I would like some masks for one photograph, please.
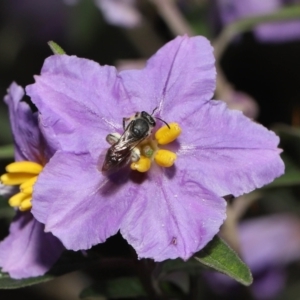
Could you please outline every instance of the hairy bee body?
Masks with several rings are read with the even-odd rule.
[[[123,124],[124,132],[120,137],[116,134],[111,134],[107,136],[107,141],[112,145],[107,151],[101,170],[104,173],[112,171],[119,168],[130,161],[137,161],[139,158],[139,151],[133,151],[140,143],[151,135],[152,131],[156,124],[155,120],[148,112],[142,111],[143,112],[138,112],[133,116],[129,118],[123,118]],[[124,125],[128,122],[127,126]]]

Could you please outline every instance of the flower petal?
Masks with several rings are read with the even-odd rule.
[[[13,82],[8,89],[8,94],[4,98],[5,103],[9,106],[9,114],[11,126],[15,144],[15,156],[16,160],[27,160],[42,163],[42,159],[40,153],[40,148],[43,143],[41,135],[38,126],[37,114],[33,114],[29,106],[26,102],[21,102],[24,95],[24,92],[22,87]]]
[[[79,155],[58,151],[49,162],[40,174],[37,182],[34,187],[32,213],[39,221],[45,224],[45,230],[50,231],[61,240],[67,249],[76,250],[87,249],[96,244],[103,242],[109,237],[117,233],[122,219],[134,199],[135,191],[134,185],[127,182],[128,178],[127,172],[122,172],[123,176],[118,176],[110,178],[102,175],[97,169],[96,162],[89,154],[83,155]]]
[[[193,170],[197,168],[199,175],[199,180],[205,187],[221,196],[232,194],[236,196],[249,192],[270,182],[284,173],[284,165],[279,155],[280,151],[277,147],[280,139],[271,131],[245,117],[241,112],[233,110],[229,110],[224,102],[212,100],[201,106],[201,110],[194,105],[194,113],[190,115],[187,119],[178,120],[182,128],[182,133],[178,140],[178,148],[176,165],[181,169]]]
[[[300,22],[299,20],[296,20],[292,21],[286,21],[263,25],[258,26],[255,30],[255,34],[260,41],[263,42],[287,42],[295,40],[299,40],[300,36]]]
[[[263,269],[269,267],[279,267],[287,265],[287,264],[300,258],[300,223],[299,219],[292,215],[284,214],[280,214],[271,216],[252,219],[242,222],[239,226],[239,231],[241,247],[241,251],[244,259],[254,273],[259,272]]]
[[[99,147],[107,147],[105,139],[106,135],[117,130],[122,130],[122,117],[127,117],[123,113],[123,108],[126,104],[120,91],[116,70],[114,67],[102,66],[90,60],[79,58],[74,56],[60,55],[55,55],[46,59],[41,72],[41,76],[35,76],[36,83],[27,87],[26,91],[41,113],[41,125],[47,136],[55,136],[60,143],[63,150],[67,150],[79,153],[89,151],[93,154],[95,147],[99,152]],[[131,110],[131,114],[135,111]]]
[[[165,169],[160,178],[157,176],[149,177],[148,183],[141,184],[139,188],[136,192],[136,196],[129,211],[124,217],[121,227],[121,233],[126,240],[135,248],[139,258],[152,258],[156,261],[162,261],[166,259],[180,257],[186,260],[208,243],[218,231],[226,216],[226,202],[221,198],[201,186],[198,181],[196,172],[190,172],[186,170],[181,170],[173,168]]]
[[[177,114],[186,115],[193,109],[194,102],[204,102],[210,100],[213,94],[215,87],[215,81],[216,73],[214,63],[213,49],[206,38],[202,37],[192,37],[182,36],[175,39],[168,43],[149,59],[146,66],[143,70],[129,70],[120,72],[119,75],[121,77],[129,99],[132,104],[138,111],[143,110],[150,112],[156,107],[159,107],[160,115],[163,119],[167,115],[173,118],[166,121],[177,121]]]
[[[139,12],[135,7],[136,4],[134,0],[95,0],[95,4],[102,10],[104,18],[106,19],[108,23],[115,25],[123,26],[128,28],[136,26],[141,22],[141,16]]]
[[[253,284],[251,288],[253,294],[253,298],[259,300],[276,299],[276,298],[282,290],[286,287],[287,277],[287,273],[286,269],[282,268],[271,268],[269,269],[262,273],[264,274],[259,274],[257,280],[255,277]]]
[[[59,240],[50,233],[44,233],[44,225],[35,220],[30,212],[25,213],[18,213],[11,225],[8,237],[0,243],[0,266],[4,272],[8,272],[11,277],[17,279],[38,276],[45,274],[59,258],[64,248]]]

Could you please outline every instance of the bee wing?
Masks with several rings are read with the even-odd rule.
[[[113,172],[117,170],[130,162],[131,158],[131,151],[144,139],[138,139],[133,136],[127,129],[120,138],[119,141],[112,145],[107,151],[104,160],[102,158],[101,162],[99,157],[98,166],[98,170],[102,160],[103,163],[100,170],[104,173],[108,173]]]

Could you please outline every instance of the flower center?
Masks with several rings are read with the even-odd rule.
[[[135,151],[139,152],[141,154],[139,160],[131,163],[131,169],[136,170],[140,172],[146,172],[150,169],[153,159],[159,166],[166,167],[171,167],[174,163],[177,157],[175,153],[171,151],[164,149],[160,149],[160,145],[164,145],[168,144],[172,142],[181,134],[181,130],[180,126],[176,123],[170,123],[169,127],[165,125],[158,129],[155,134],[154,138],[151,136],[141,143],[139,145]]]
[[[22,211],[30,210],[32,206],[31,202],[33,189],[33,186],[37,179],[38,175],[42,170],[43,166],[37,163],[29,161],[21,161],[19,162],[15,162],[10,164],[6,166],[7,173],[3,174],[0,178],[2,183],[5,185],[20,185],[20,192],[16,194],[9,199],[9,205],[13,207],[18,207]]]

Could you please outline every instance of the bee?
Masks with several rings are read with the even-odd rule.
[[[106,140],[111,146],[107,151],[105,157],[101,170],[104,173],[110,172],[115,170],[131,161],[138,161],[140,158],[140,152],[138,148],[136,148],[139,144],[150,136],[156,124],[154,117],[151,117],[157,108],[155,108],[151,115],[145,111],[137,112],[136,111],[135,115],[129,118],[123,118],[123,127],[124,131],[122,135],[115,133],[107,135]],[[159,118],[157,118],[165,123],[169,127],[167,123]]]

